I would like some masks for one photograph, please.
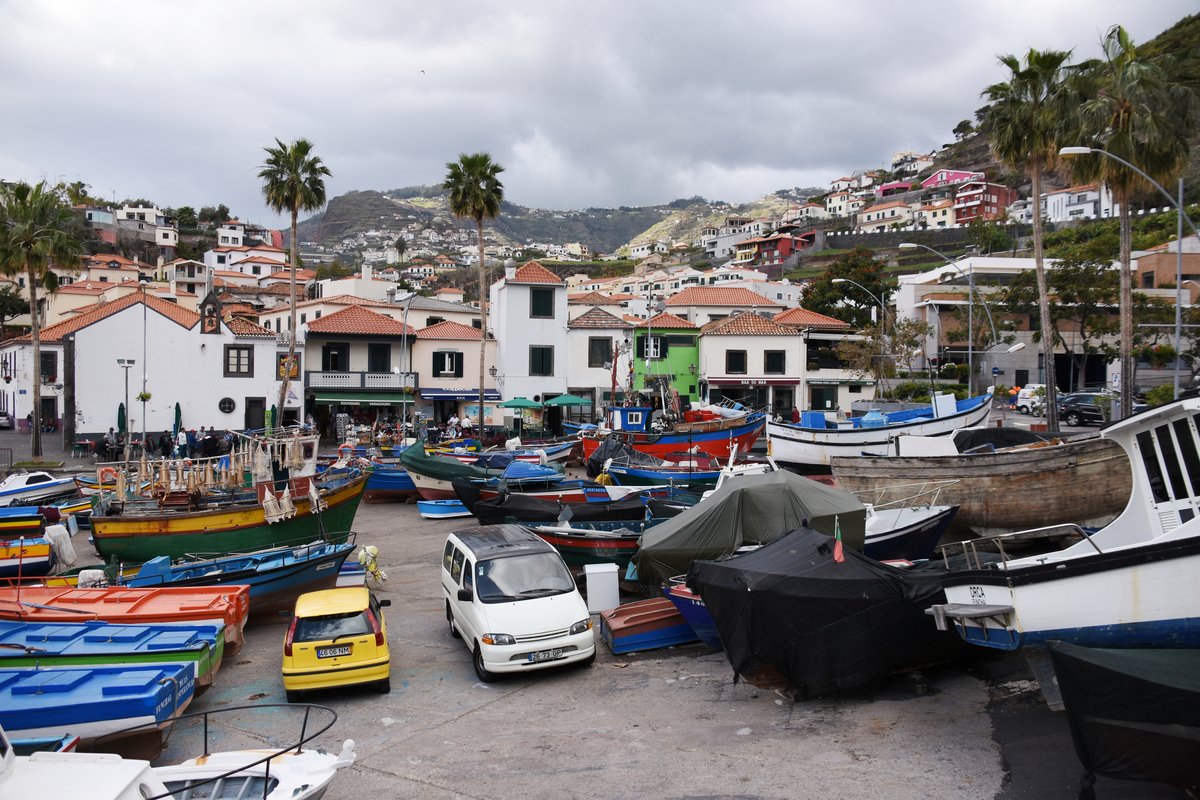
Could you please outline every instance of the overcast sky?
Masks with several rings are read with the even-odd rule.
[[[821,185],[852,170],[885,165],[894,150],[928,150],[952,139],[951,128],[981,105],[980,90],[1005,76],[995,55],[1035,48],[1074,48],[1077,58],[1097,56],[1099,38],[1111,24],[1122,23],[1140,43],[1198,9],[1196,0],[1071,0],[943,2],[672,2],[431,2],[266,2],[262,0],[140,3],[0,1],[0,179],[85,181],[104,198],[146,197],[164,206],[228,204],[243,219],[279,224],[263,203],[256,173],[267,144],[307,136],[333,173],[328,194],[438,182],[459,152],[487,151],[505,167],[506,198],[522,205],[553,208],[652,204],[691,194],[742,203],[783,187]]]

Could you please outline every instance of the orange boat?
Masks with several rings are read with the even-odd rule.
[[[244,629],[249,613],[249,586],[232,586],[139,588],[119,587],[81,589],[39,586],[0,587],[0,619],[28,622],[75,622],[97,620],[127,624],[188,625],[205,624],[225,626],[225,655],[237,652],[244,643]]]

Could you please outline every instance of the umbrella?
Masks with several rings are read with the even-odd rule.
[[[544,405],[548,407],[578,406],[591,405],[590,401],[575,395],[569,394],[563,394],[546,401]]]
[[[178,433],[181,428],[181,407],[179,402],[175,404],[173,436],[177,437]]]
[[[119,403],[117,415],[117,432],[123,434],[126,432],[126,411],[124,403]]]
[[[498,406],[504,408],[530,409],[541,408],[541,404],[530,400],[524,397],[516,397],[509,400],[499,403]]]

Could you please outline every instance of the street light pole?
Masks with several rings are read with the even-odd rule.
[[[147,297],[146,293],[148,280],[140,276],[142,295],[143,319],[143,346],[141,399],[142,411],[142,443],[143,453],[146,453],[146,428],[147,360]]]
[[[831,284],[848,283],[857,287],[866,293],[879,305],[881,313],[880,322],[880,336],[881,354],[879,379],[881,384],[883,380],[887,353],[886,332],[886,322],[887,314],[883,299],[861,284],[851,279],[843,278],[832,278]]]
[[[128,471],[129,460],[130,456],[130,443],[129,406],[128,400],[129,394],[128,388],[129,374],[129,370],[136,364],[134,359],[117,358],[117,363],[124,371],[124,395],[125,399],[124,406],[127,414],[124,450],[124,464],[126,472]]]
[[[1177,210],[1177,240],[1176,315],[1174,335],[1175,363],[1174,378],[1174,399],[1179,399],[1180,391],[1179,360],[1181,341],[1182,317],[1181,313],[1182,289],[1183,220],[1186,219],[1194,234],[1200,240],[1200,233],[1194,223],[1184,210],[1184,183],[1182,177],[1178,181],[1178,201],[1160,184],[1144,171],[1128,161],[1114,154],[1100,148],[1080,146],[1061,147],[1058,155],[1066,157],[1095,153],[1112,159],[1132,170],[1156,188]],[[1129,366],[1122,364],[1122,372]],[[1122,374],[1123,383],[1126,377]]]

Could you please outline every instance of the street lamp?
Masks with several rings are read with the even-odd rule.
[[[126,425],[126,435],[124,449],[125,470],[128,471],[128,465],[130,454],[130,427],[128,423],[129,409],[128,399],[129,395],[128,387],[129,375],[129,371],[136,363],[135,359],[118,358],[117,362],[120,368],[124,369],[124,387],[125,407],[127,416]]]
[[[881,347],[879,380],[882,386],[885,368],[887,349],[887,345],[885,337],[886,329],[886,307],[882,298],[861,284],[853,280],[845,278],[832,278],[831,283],[835,284],[844,283],[848,283],[857,287],[869,295],[879,305],[881,313],[880,324],[880,341]]]
[[[1096,153],[1112,159],[1124,165],[1138,174],[1156,188],[1177,209],[1177,265],[1174,344],[1175,355],[1174,386],[1174,399],[1179,399],[1180,387],[1179,359],[1181,340],[1182,318],[1181,314],[1182,296],[1182,262],[1183,220],[1186,219],[1194,234],[1200,240],[1200,234],[1195,224],[1185,212],[1183,207],[1184,191],[1184,183],[1181,176],[1178,185],[1178,201],[1165,188],[1144,171],[1131,163],[1103,149],[1083,146],[1069,146],[1060,148],[1059,155],[1066,157]],[[1125,372],[1130,365],[1122,364],[1122,382],[1126,380]]]
[[[149,280],[147,276],[139,276],[139,281],[141,285],[143,314],[143,345],[141,402],[142,406],[142,440],[143,453],[145,453],[146,433],[147,374],[147,297],[146,293]]]

